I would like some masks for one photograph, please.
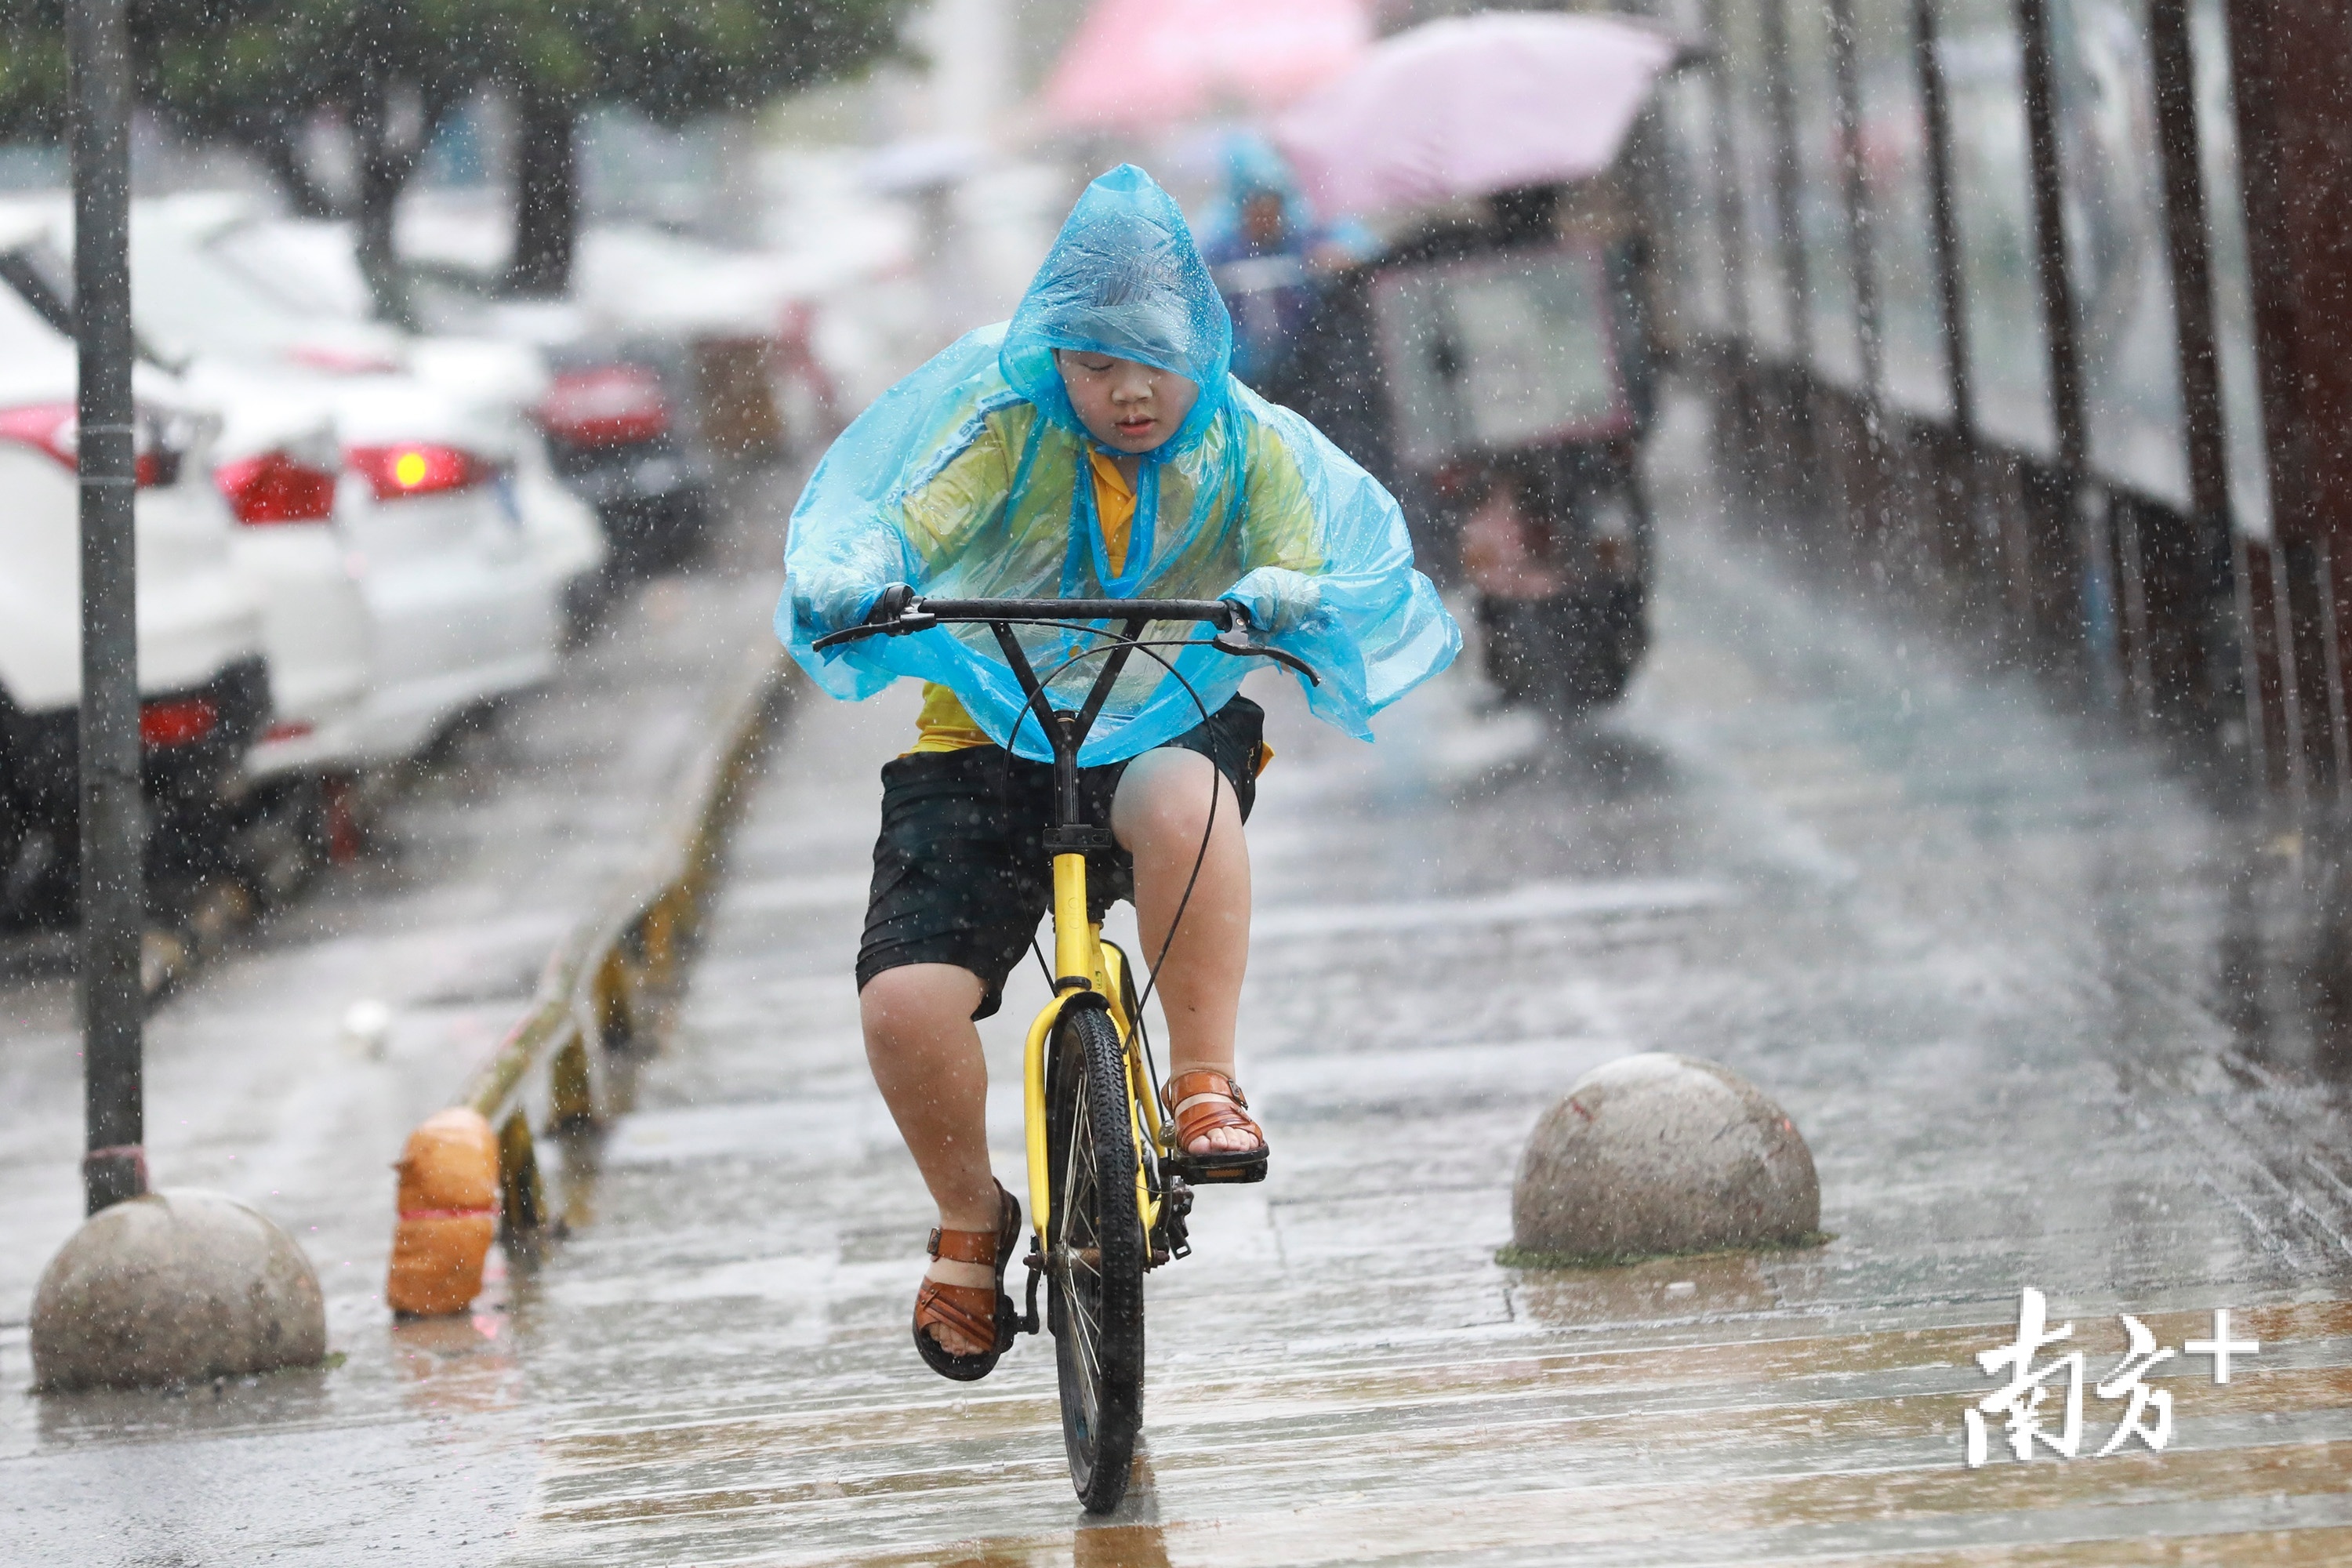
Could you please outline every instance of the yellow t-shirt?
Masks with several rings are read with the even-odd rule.
[[[1116,460],[1099,452],[1089,452],[1096,505],[1103,533],[1107,561],[1114,575],[1123,574],[1137,503],[1136,492]],[[926,682],[918,723],[918,741],[908,754],[950,752],[990,745],[994,743],[972,720],[951,689],[940,684]]]

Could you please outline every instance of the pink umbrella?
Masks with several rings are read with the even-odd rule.
[[[1339,74],[1362,57],[1371,37],[1365,0],[1098,0],[1061,58],[1045,92],[1045,107],[1055,121],[1070,128],[1147,131],[1234,104],[1264,110],[1277,108]]]
[[[1353,70],[1314,93],[1276,121],[1274,134],[1324,212],[1370,212],[1589,176],[1609,167],[1660,73],[1674,62],[1685,46],[1655,28],[1606,16],[1495,12],[1425,24],[1381,42]]]

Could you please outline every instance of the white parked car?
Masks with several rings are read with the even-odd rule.
[[[235,520],[233,556],[258,595],[271,672],[272,719],[247,762],[257,779],[300,772],[348,772],[377,754],[368,721],[378,639],[373,615],[338,516],[352,510],[344,495],[343,460],[332,415],[310,399],[241,395],[216,400],[223,425],[211,477]]]
[[[156,329],[203,354],[279,358],[321,372],[360,377],[403,373],[450,400],[477,455],[495,464],[541,567],[575,599],[591,592],[610,546],[594,511],[560,481],[531,414],[551,385],[541,353],[527,344],[487,338],[405,333],[368,318],[355,263],[334,247],[337,226],[311,226],[268,218],[251,199],[232,194],[201,193],[141,202],[133,217],[134,276],[142,255],[157,262],[152,308]],[[237,302],[238,324],[231,330],[210,309],[221,288],[268,301],[266,322]]]
[[[137,632],[143,771],[152,824],[147,870],[158,890],[218,865],[245,789],[243,758],[268,721],[270,697],[259,605],[234,558],[231,517],[210,477],[216,423],[166,374],[142,366],[136,376],[139,483],[135,501]],[[12,920],[69,915],[78,885],[78,709],[80,699],[79,503],[73,345],[13,289],[0,289],[0,912]]]
[[[332,479],[328,511],[303,527],[257,519],[239,531],[332,551],[354,582],[359,603],[347,624],[363,629],[368,640],[367,690],[357,712],[307,734],[280,734],[256,757],[256,767],[362,765],[413,755],[465,710],[492,697],[534,686],[551,675],[563,634],[559,584],[534,552],[500,469],[473,448],[470,431],[447,400],[404,377],[366,376],[345,381],[332,398],[336,443],[326,469],[278,447],[277,461],[306,468],[315,505],[321,477]],[[271,367],[202,356],[186,366],[187,384],[229,409],[245,410],[286,395],[286,376]],[[223,469],[223,488],[236,494],[236,471]]]
[[[469,706],[542,681],[552,672],[563,635],[562,590],[600,558],[602,540],[592,517],[557,518],[554,545],[527,526],[514,463],[479,412],[398,366],[399,335],[299,316],[171,223],[152,223],[153,204],[142,204],[133,226],[134,312],[145,350],[180,363],[184,384],[226,414],[220,483],[240,519],[239,552],[270,595],[272,635],[284,634],[281,718],[253,756],[257,773],[349,769],[414,753]],[[60,247],[30,239],[0,253],[0,277],[55,304],[68,274]],[[363,689],[349,706],[326,702],[322,689],[357,658],[364,666]]]

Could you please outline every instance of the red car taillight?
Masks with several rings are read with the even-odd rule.
[[[77,467],[77,409],[71,403],[0,409],[0,438],[37,448],[71,470]]]
[[[78,409],[72,403],[57,403],[0,410],[0,438],[34,447],[70,470],[78,470]],[[139,433],[141,447],[135,457],[135,481],[142,489],[171,483],[176,476],[178,453],[163,449],[151,433],[148,420],[142,419]]]
[[[378,500],[463,490],[488,479],[489,468],[467,451],[445,446],[422,444],[352,448],[345,456],[352,468],[369,479]]]
[[[636,365],[608,365],[558,374],[535,413],[540,425],[552,437],[574,447],[605,447],[627,445],[656,438],[669,431],[670,415],[660,381],[649,371]]]
[[[142,707],[139,730],[142,742],[150,747],[167,748],[194,743],[210,735],[219,723],[219,708],[212,698],[196,696],[151,703]]]
[[[215,471],[215,479],[240,524],[257,525],[321,521],[332,517],[337,483],[336,475],[301,462],[283,451],[275,451],[220,465]]]

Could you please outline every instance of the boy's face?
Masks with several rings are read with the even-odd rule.
[[[1197,399],[1197,386],[1186,377],[1134,362],[1092,352],[1056,351],[1055,359],[1072,405],[1088,432],[1102,444],[1122,453],[1143,454],[1163,444],[1182,425]]]

